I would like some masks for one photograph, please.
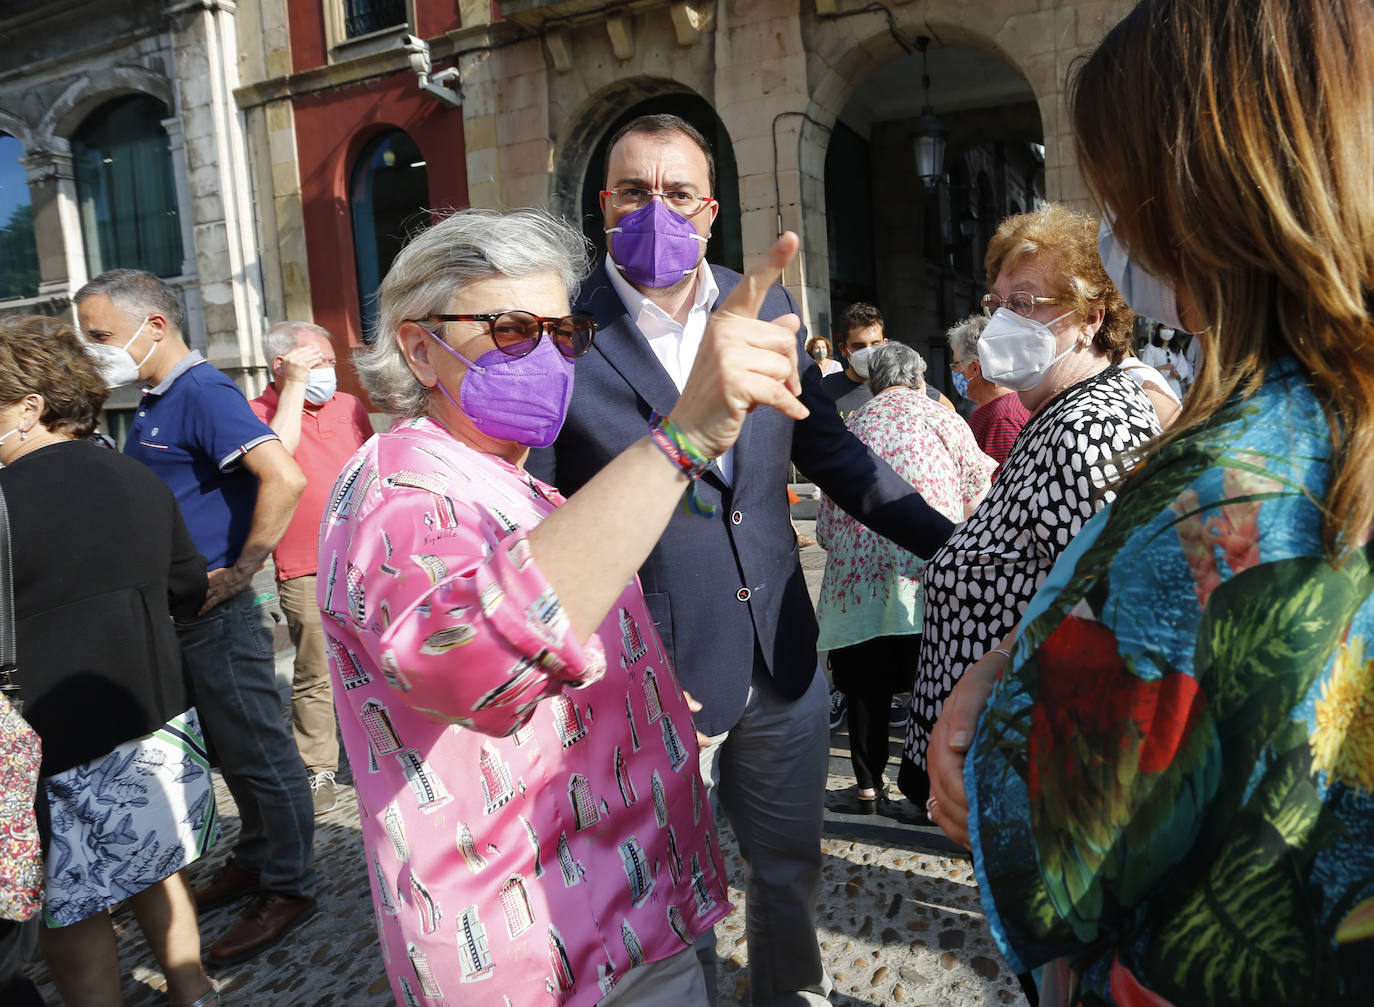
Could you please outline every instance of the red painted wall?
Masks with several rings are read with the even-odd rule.
[[[293,70],[297,72],[325,65],[327,61],[326,48],[326,37],[323,6],[318,0],[288,0],[288,16]]]
[[[323,5],[319,0],[288,0],[288,10],[293,68],[297,72],[325,65],[328,61]],[[455,0],[415,0],[416,35],[429,41],[449,30],[462,27]],[[492,0],[491,11],[493,20],[499,20],[497,0]]]
[[[348,194],[353,166],[361,150],[378,132],[400,127],[410,135],[426,159],[430,208],[438,210],[468,206],[462,110],[419,90],[414,73],[398,73],[295,99],[294,104],[297,152],[301,175],[303,210],[314,321],[332,332],[338,357],[344,361],[361,342],[362,327]],[[340,384],[345,390],[358,393],[352,368],[340,367]]]

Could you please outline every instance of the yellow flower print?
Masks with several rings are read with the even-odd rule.
[[[1366,659],[1364,638],[1356,637],[1340,645],[1329,680],[1323,686],[1321,698],[1316,704],[1316,725],[1309,740],[1315,769],[1325,770],[1331,783],[1339,781],[1367,793],[1374,793],[1374,659]]]

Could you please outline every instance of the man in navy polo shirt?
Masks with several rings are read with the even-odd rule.
[[[100,350],[101,369],[111,386],[143,381],[143,394],[123,451],[151,467],[173,491],[197,547],[207,560],[209,588],[200,617],[176,623],[200,718],[240,812],[242,828],[234,853],[213,880],[194,891],[199,912],[248,894],[257,895],[248,914],[208,950],[207,958],[218,965],[241,961],[276,943],[291,927],[309,917],[314,908],[313,810],[307,776],[283,717],[275,682],[273,635],[250,583],[285,531],[305,484],[305,476],[269,427],[256,418],[239,388],[183,342],[184,319],[177,293],[150,272],[109,270],[85,285],[74,298],[82,331]]]

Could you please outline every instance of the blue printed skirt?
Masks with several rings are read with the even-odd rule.
[[[104,756],[43,780],[49,807],[51,834],[46,851],[43,917],[48,927],[68,926],[108,908],[174,874],[207,851],[219,835],[208,753],[194,706],[149,735],[122,744]]]

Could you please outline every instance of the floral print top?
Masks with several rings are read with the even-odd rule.
[[[819,626],[818,650],[827,651],[882,636],[920,634],[923,620],[921,578],[925,561],[860,523],[824,496],[817,515],[817,538],[828,554],[817,609]],[[897,388],[882,392],[853,413],[845,425],[941,513],[956,524],[964,519],[966,508],[987,491],[996,462],[981,452],[967,423],[958,414],[915,389]]]
[[[1372,1002],[1374,987],[1374,571],[1369,547],[1356,547],[1338,568],[1322,554],[1320,501],[1327,490],[1331,446],[1326,417],[1297,365],[1290,359],[1272,367],[1255,397],[1229,404],[1205,425],[1152,456],[1063,554],[1026,611],[1012,658],[982,718],[965,768],[975,869],[991,926],[1007,960],[1017,972],[1052,962],[1041,978],[1079,979],[1083,1004],[1317,1005]]]
[[[355,454],[334,484],[321,533],[319,594],[341,728],[353,770],[383,957],[398,1005],[489,1001],[493,1007],[555,1004],[591,1007],[632,967],[681,952],[729,909],[711,810],[699,776],[693,722],[634,579],[597,632],[582,643],[571,630],[557,597],[532,558],[526,533],[563,501],[556,491],[507,462],[459,443],[433,420],[419,418],[372,438]]]

